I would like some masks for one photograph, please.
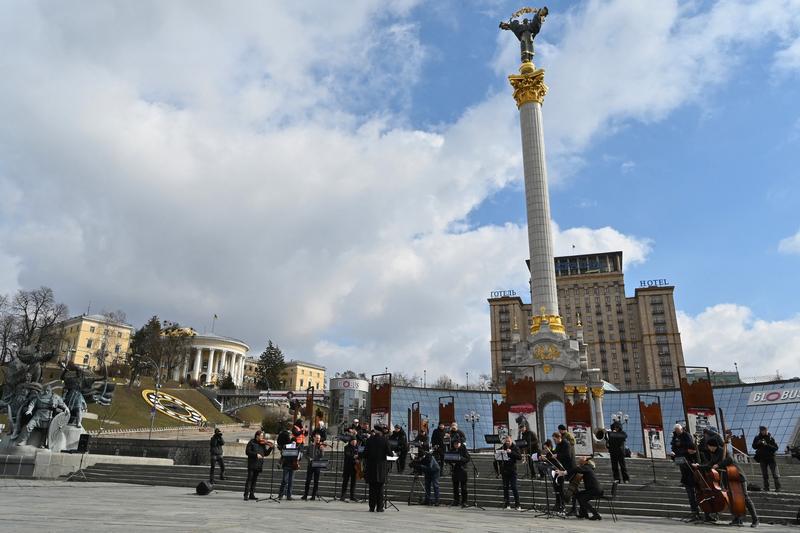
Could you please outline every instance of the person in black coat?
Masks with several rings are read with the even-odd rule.
[[[464,445],[466,445],[466,436],[464,432],[458,428],[458,424],[456,422],[452,422],[449,433],[450,436],[449,443],[450,450],[454,450],[456,441],[460,442]]]
[[[391,435],[391,440],[396,441],[396,450],[399,456],[397,463],[397,469],[398,473],[403,473],[405,469],[408,451],[408,440],[405,432],[400,425],[396,425],[394,430]]]
[[[771,470],[774,481],[776,491],[781,491],[780,476],[775,459],[775,454],[778,449],[778,446],[774,439],[765,426],[760,426],[759,433],[753,440],[752,446],[755,450],[755,459],[760,464],[765,491],[769,491],[770,484],[769,481],[768,468]]]
[[[369,512],[384,512],[383,491],[387,476],[387,457],[392,453],[387,439],[383,434],[382,427],[376,425],[374,434],[367,439],[363,455],[365,462],[366,472],[365,474],[366,480],[369,485]]]
[[[220,428],[215,428],[214,433],[210,440],[210,458],[211,462],[210,467],[209,482],[214,483],[214,473],[216,464],[219,464],[220,470],[219,480],[225,480],[224,471],[225,473],[225,466],[223,458],[223,447],[225,444]]]
[[[515,509],[520,510],[519,492],[518,492],[516,464],[522,457],[511,436],[506,436],[503,445],[498,451],[499,455],[505,459],[500,461],[500,467],[503,484],[504,504],[506,509],[510,509],[510,498],[509,491],[513,494],[515,505]]]
[[[456,441],[452,452],[460,454],[460,461],[452,463],[453,502],[450,506],[457,506],[460,504],[462,508],[467,507],[468,503],[468,477],[466,465],[470,462],[470,456],[466,447],[460,441]]]
[[[349,495],[349,500],[355,500],[356,472],[356,463],[360,460],[358,452],[358,441],[355,435],[351,435],[350,442],[344,447],[343,473],[340,500],[347,502],[348,501],[345,497],[345,491],[349,481],[350,486]]]
[[[625,460],[625,443],[627,436],[620,423],[616,421],[611,424],[610,431],[607,435],[607,443],[612,470],[613,477],[616,482],[621,482],[628,483],[630,479],[627,470]]]
[[[591,504],[592,501],[597,499],[602,494],[602,490],[595,474],[595,465],[589,456],[582,460],[582,464],[575,469],[575,474],[581,474],[584,487],[584,490],[579,490],[576,495],[575,499],[577,500],[579,507],[578,517],[587,518],[591,520],[601,520],[601,517]]]
[[[447,432],[445,424],[441,421],[431,435],[430,447],[431,451],[440,462],[445,449],[445,435]]]
[[[518,426],[520,431],[519,435],[521,440],[525,441],[528,465],[531,478],[535,478],[537,471],[537,467],[533,460],[533,454],[540,454],[540,446],[538,438],[535,432],[531,431],[527,423]],[[540,477],[544,478],[544,474],[540,472]]]
[[[676,424],[672,435],[670,455],[679,466],[681,473],[681,483],[685,488],[690,506],[691,512],[691,519],[697,521],[702,520],[699,513],[699,508],[694,487],[694,478],[690,464],[694,462],[697,453],[696,446],[692,437],[680,424]]]
[[[253,438],[249,441],[246,448],[247,462],[247,475],[244,493],[244,500],[257,500],[254,493],[257,479],[263,468],[264,458],[270,455],[274,448],[274,443],[265,439],[262,430],[257,430]]]

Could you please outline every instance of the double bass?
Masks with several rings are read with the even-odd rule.
[[[738,467],[734,463],[725,467],[728,491],[730,513],[735,516],[744,516],[746,513],[746,506],[742,475]],[[727,445],[731,442],[732,432],[729,430],[725,432],[724,448],[724,452],[726,459],[728,454]]]
[[[725,490],[723,490],[720,484],[720,477],[718,472],[711,468],[701,470],[699,466],[692,465],[692,471],[695,484],[695,490],[698,506],[705,513],[718,513],[723,511],[729,506],[728,496]]]

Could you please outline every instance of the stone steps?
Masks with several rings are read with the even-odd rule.
[[[619,486],[615,507],[617,514],[673,518],[685,516],[688,512],[685,490],[677,484],[677,478],[655,486],[633,483]],[[193,490],[199,481],[207,478],[208,466],[153,466],[96,464],[85,471],[89,481],[96,481],[184,487]],[[766,523],[786,523],[794,519],[800,504],[800,497],[796,494],[780,493],[753,493],[752,497],[762,519]],[[478,478],[476,492],[479,505],[486,507],[502,507],[502,482],[493,475]],[[235,459],[227,462],[226,480],[215,483],[215,489],[239,492],[243,490],[246,476],[244,461]],[[413,479],[409,474],[392,474],[389,485],[389,497],[397,504],[406,505]],[[337,494],[340,486],[340,478],[335,479],[335,467],[333,472],[324,472],[320,481],[320,494],[328,499]],[[530,507],[532,502],[531,483],[529,479],[521,479],[519,483],[520,495],[523,505]],[[443,504],[448,504],[452,498],[452,486],[448,475],[441,478],[441,496]],[[262,496],[269,490],[270,466],[268,461],[258,483],[259,492]],[[305,469],[296,471],[293,492],[296,498],[302,495],[305,479]],[[543,504],[545,499],[545,482],[536,479],[533,483],[537,504]],[[280,471],[276,469],[273,489],[276,494],[280,481]],[[362,498],[364,494],[364,482],[359,482],[357,486],[357,497]],[[471,478],[469,485],[471,500],[473,489],[473,482]],[[606,487],[610,487],[610,479],[600,482]],[[603,502],[603,512],[607,512],[607,504]],[[421,486],[416,489],[417,495],[422,490]]]

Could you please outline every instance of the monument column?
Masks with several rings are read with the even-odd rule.
[[[196,350],[194,365],[193,370],[193,379],[199,380],[200,376],[200,371],[202,364],[202,353],[203,347],[197,347]]]

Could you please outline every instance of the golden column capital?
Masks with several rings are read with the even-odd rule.
[[[602,398],[604,394],[604,389],[601,387],[591,387],[592,395],[595,398]]]
[[[511,75],[507,77],[514,90],[513,95],[519,109],[524,104],[530,102],[536,102],[541,105],[548,90],[547,86],[544,82],[544,69],[538,69],[530,62],[526,62],[521,65],[519,75]]]

